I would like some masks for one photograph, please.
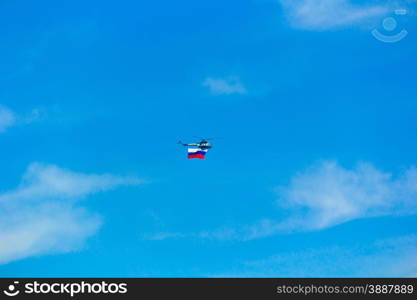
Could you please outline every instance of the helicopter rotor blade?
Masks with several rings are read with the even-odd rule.
[[[222,138],[217,137],[203,138],[205,137],[194,136],[194,138],[196,138],[209,141],[209,140],[220,139]]]

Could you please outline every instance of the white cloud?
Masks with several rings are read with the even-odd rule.
[[[240,81],[240,79],[236,77],[222,78],[217,78],[207,77],[203,83],[203,86],[208,87],[213,95],[218,95],[247,94],[247,90],[246,89]]]
[[[16,120],[15,114],[11,110],[6,107],[2,106],[0,106],[0,132],[3,132],[8,128],[14,125]]]
[[[211,277],[330,277],[413,277],[417,270],[417,235],[409,235],[395,238],[377,240],[369,243],[357,243],[353,245],[334,245],[326,247],[316,248],[309,248],[292,252],[284,252],[275,254],[264,259],[255,260],[244,262],[222,274],[211,275]]]
[[[120,186],[144,184],[142,180],[132,177],[123,177],[107,174],[101,175],[77,173],[51,165],[32,163],[23,176],[20,184],[16,189],[0,194],[0,264],[40,254],[66,252],[76,249],[81,246],[86,239],[97,231],[101,224],[100,217],[77,205],[78,201],[90,195],[112,189]]]
[[[226,240],[239,240],[244,241],[261,238],[280,233],[287,233],[295,231],[310,231],[319,230],[357,219],[384,216],[396,216],[417,213],[417,169],[412,167],[397,176],[382,171],[367,163],[360,163],[355,168],[347,169],[332,161],[323,161],[292,177],[288,186],[282,186],[277,188],[278,199],[277,203],[280,208],[281,213],[286,213],[289,217],[280,220],[264,218],[254,224],[241,226],[237,228],[224,228],[208,231],[178,235],[175,237],[195,237],[207,239]],[[165,238],[171,238],[169,234],[159,234]]]
[[[146,234],[141,237],[145,240],[155,241],[159,241],[168,239],[191,238],[198,238],[210,240],[226,240],[235,239],[237,235],[236,229],[230,228],[220,228],[220,229],[209,231],[204,231],[193,233],[171,232],[158,232],[150,234]]]
[[[292,178],[289,186],[278,188],[279,197],[279,203],[290,209],[294,214],[282,226],[290,228],[295,228],[309,230],[321,229],[355,219],[378,216],[412,214],[417,212],[417,169],[412,167],[396,177],[391,174],[379,170],[367,163],[361,163],[352,169],[347,169],[334,162],[327,161],[320,163],[297,175]]]
[[[370,1],[374,4],[352,4],[352,0],[279,0],[283,7],[290,22],[293,27],[309,30],[324,30],[355,25],[361,25],[370,21],[375,21],[388,13],[390,9],[386,3],[383,5],[376,3],[376,1]]]
[[[21,115],[4,106],[0,106],[0,133],[5,131],[9,128],[15,126],[22,125],[26,125],[40,120],[44,118],[45,114],[44,110],[37,108],[32,109],[29,114]]]
[[[144,240],[157,241],[159,241],[169,239],[181,238],[185,237],[185,234],[178,232],[157,232],[159,233],[149,234],[145,234],[143,237]]]
[[[379,170],[369,163],[361,163],[352,169],[347,169],[332,161],[323,161],[292,177],[289,185],[277,188],[279,197],[277,204],[291,215],[287,219],[280,221],[266,219],[247,227],[241,234],[241,239],[248,240],[269,236],[274,234],[295,231],[304,231],[319,230],[356,219],[383,216],[413,214],[417,213],[417,169],[412,167],[397,176]]]

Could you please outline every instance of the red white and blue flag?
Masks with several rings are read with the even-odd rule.
[[[188,148],[188,159],[195,159],[193,158],[201,159],[205,159],[205,154],[206,154],[208,150],[204,150],[199,148]]]

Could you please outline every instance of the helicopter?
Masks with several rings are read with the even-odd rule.
[[[202,150],[208,150],[212,148],[212,144],[209,142],[207,141],[214,139],[212,138],[201,138],[201,141],[197,143],[192,143],[186,144],[188,143],[182,143],[184,142],[180,141],[177,143],[180,144],[184,146],[191,147],[196,147]]]

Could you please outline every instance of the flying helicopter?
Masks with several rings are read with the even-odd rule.
[[[187,147],[188,147],[188,158],[191,159],[195,158],[204,159],[206,154],[208,150],[212,148],[212,144],[208,141],[212,139],[213,138],[201,138],[201,141],[197,143],[182,143],[184,142],[180,141],[177,143]]]
[[[212,138],[201,138],[201,141],[197,143],[184,143],[181,141],[177,142],[180,144],[184,146],[191,147],[196,147],[203,150],[207,150],[212,148],[212,144],[209,142],[207,141],[214,139]]]

